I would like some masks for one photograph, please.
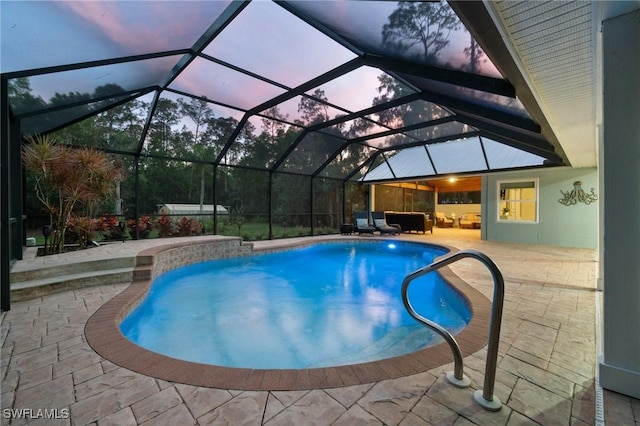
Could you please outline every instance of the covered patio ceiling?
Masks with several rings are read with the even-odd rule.
[[[155,156],[149,145],[148,131],[153,122],[162,119],[157,113],[162,100],[193,99],[204,101],[215,117],[232,118],[237,127],[214,154],[197,161],[229,166],[226,153],[242,140],[242,130],[249,124],[258,127],[270,121],[295,130],[296,137],[267,164],[250,164],[257,169],[369,181],[406,180],[458,174],[476,174],[518,168],[572,165],[534,91],[524,83],[528,79],[496,37],[500,36],[499,11],[488,9],[480,2],[421,2],[337,1],[310,1],[169,1],[157,2],[95,1],[88,2],[31,1],[2,1],[2,90],[13,116],[20,121],[22,136],[52,132],[138,99],[146,105],[146,123],[135,144],[96,146],[109,152],[134,156]],[[328,166],[346,156],[357,157],[356,167],[337,176],[327,174]],[[313,153],[305,168],[288,169],[295,157],[307,157]],[[311,119],[303,114],[311,110],[318,113]],[[181,121],[180,126],[195,127],[193,122]]]

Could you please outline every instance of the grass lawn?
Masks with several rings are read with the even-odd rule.
[[[269,230],[268,223],[258,222],[247,222],[239,228],[234,224],[219,224],[218,235],[233,236],[239,236],[248,241],[264,240],[269,238]],[[290,237],[307,236],[311,234],[311,229],[308,227],[285,227],[273,224],[273,238],[277,239]],[[40,230],[27,230],[27,237],[32,237],[36,239],[36,246],[44,246],[44,238]],[[325,227],[314,228],[315,235],[322,235],[339,233],[338,229],[333,229]],[[155,229],[150,232],[148,238],[158,238],[158,231]],[[101,234],[96,232],[93,239],[98,242],[103,242]],[[210,235],[212,231],[209,226],[206,230]]]

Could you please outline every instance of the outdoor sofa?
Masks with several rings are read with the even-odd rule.
[[[412,231],[425,233],[429,230],[433,234],[433,220],[430,219],[427,214],[420,212],[385,212],[386,221],[390,226],[399,225],[402,232],[412,232]]]

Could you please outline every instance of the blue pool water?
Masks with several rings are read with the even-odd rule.
[[[444,249],[404,242],[379,241],[375,242],[324,243],[309,247],[239,258],[214,260],[175,269],[155,279],[145,299],[119,326],[128,339],[149,350],[179,359],[221,366],[263,369],[294,369],[352,364],[382,359],[409,353],[440,342],[440,338],[408,315],[402,303],[401,287],[404,277],[445,253]],[[432,273],[413,281],[410,290],[410,300],[420,314],[441,324],[455,334],[470,321],[470,312],[463,298],[436,274]]]

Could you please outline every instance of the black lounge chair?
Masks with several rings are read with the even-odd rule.
[[[357,232],[359,234],[372,234],[372,236],[377,229],[369,224],[369,216],[368,212],[354,212],[354,232]]]
[[[387,224],[384,212],[372,212],[371,214],[374,224],[375,229],[380,232],[381,235],[386,234],[397,235],[399,232],[398,226],[391,226]]]

